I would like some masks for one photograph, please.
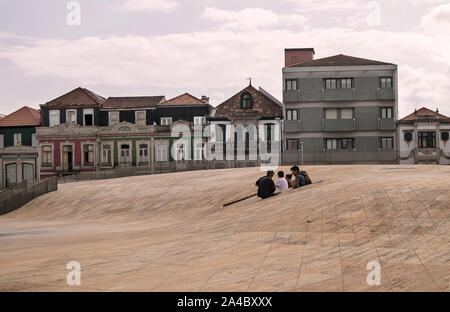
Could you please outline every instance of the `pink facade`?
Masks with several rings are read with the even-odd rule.
[[[52,167],[41,166],[41,177],[47,177],[56,175],[60,173],[73,172],[71,171],[82,172],[94,172],[96,171],[95,167],[89,167],[83,166],[83,159],[82,154],[83,144],[91,143],[92,144],[96,144],[96,138],[85,138],[81,139],[51,139],[39,140],[39,144],[42,153],[42,146],[52,146]],[[64,164],[64,159],[66,159],[67,164]],[[65,145],[69,149],[64,150]]]

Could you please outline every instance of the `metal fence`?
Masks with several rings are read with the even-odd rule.
[[[13,191],[7,190],[3,192],[10,192],[8,193],[0,192],[0,215],[4,215],[18,209],[26,204],[32,200],[47,193],[57,191],[57,177],[53,177],[43,181],[35,183],[29,186],[25,182],[25,187],[21,189],[17,189],[17,188]]]
[[[93,172],[82,172],[71,175],[58,177],[58,183],[62,184],[67,183],[96,180],[120,178],[134,176],[152,175],[157,174],[191,171],[205,170],[234,168],[255,167],[260,165],[260,161],[228,161],[225,160],[221,161],[196,161],[168,162],[158,163],[153,170],[149,167],[141,167],[137,166],[127,167],[123,167]]]

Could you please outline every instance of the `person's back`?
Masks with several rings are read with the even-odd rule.
[[[259,180],[258,181],[258,197],[262,198],[263,199],[273,196],[276,189],[275,187],[275,183],[273,181],[270,177],[264,177]]]

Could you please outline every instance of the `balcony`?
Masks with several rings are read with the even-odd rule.
[[[322,92],[322,100],[325,101],[350,101],[355,100],[356,96],[356,89],[323,89]]]
[[[323,124],[323,127],[322,127],[324,131],[352,131],[356,130],[356,120],[354,119],[324,119],[322,120]]]
[[[301,131],[301,121],[299,120],[286,120],[284,123],[284,129],[285,133],[293,133]]]
[[[381,100],[395,100],[395,93],[393,88],[378,88],[378,99]]]
[[[392,130],[392,131],[396,129],[395,124],[395,120],[392,118],[387,119],[385,118],[379,118],[378,121],[379,130],[386,131]]]
[[[301,91],[299,90],[289,90],[291,91],[285,90],[283,96],[283,101],[286,103],[291,103],[300,102],[301,100]]]

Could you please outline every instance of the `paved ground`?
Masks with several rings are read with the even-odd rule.
[[[450,166],[388,166],[361,166],[313,167],[307,168],[313,180],[325,182],[263,201],[253,198],[226,208],[222,207],[223,202],[253,193],[253,183],[261,174],[258,169],[223,170],[138,177],[61,185],[59,191],[37,199],[18,211],[0,218],[0,291],[283,291],[450,291],[449,219],[450,215]],[[66,286],[67,265],[69,261],[81,262],[81,287]],[[381,286],[367,286],[367,263],[378,260],[382,267]]]

